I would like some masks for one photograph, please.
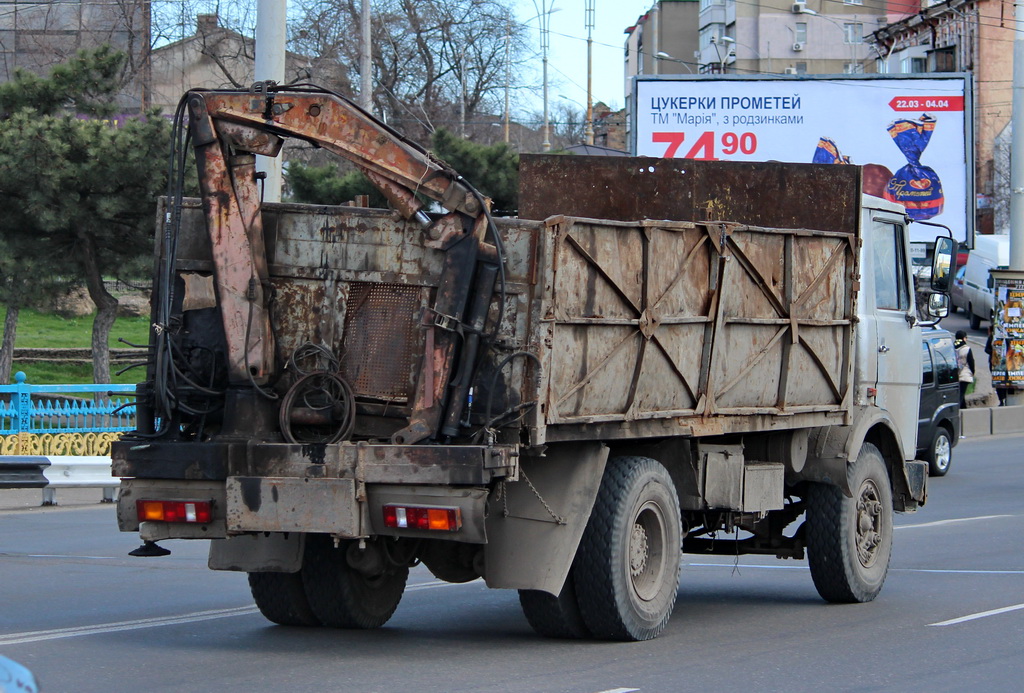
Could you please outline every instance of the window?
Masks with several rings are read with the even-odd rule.
[[[807,22],[796,22],[795,26],[794,39],[796,43],[806,43],[807,39]]]
[[[889,74],[889,66],[887,61],[880,59],[875,60],[876,66],[876,73],[881,74]]]
[[[863,24],[859,22],[851,22],[843,24],[845,36],[845,43],[850,44],[858,44],[863,43],[863,39],[864,33]]]
[[[922,341],[922,347],[923,351],[922,356],[922,385],[931,385],[934,381],[934,373],[930,350],[928,344]]]
[[[807,63],[804,61],[799,61],[795,63],[795,68],[798,74],[802,75],[807,74]]]
[[[848,62],[844,64],[844,74],[860,74],[864,72],[864,69],[862,64],[854,62]]]
[[[843,0],[844,4],[849,5],[863,5],[863,0]]]
[[[901,73],[905,74],[914,73],[921,73],[926,72],[926,59],[923,57],[910,57],[901,60]]]
[[[700,10],[704,10],[709,8],[715,5],[719,5],[724,4],[724,0],[700,0]]]
[[[954,349],[952,340],[947,337],[934,337],[930,339],[932,346],[932,351],[935,363],[936,380],[940,384],[948,384],[956,382],[959,378]]]
[[[907,286],[906,260],[903,256],[902,248],[903,228],[897,224],[876,222],[873,226],[875,232],[871,240],[872,246],[872,259],[875,288],[875,306],[880,309],[905,311],[909,309],[909,294]]]
[[[936,50],[932,54],[932,71],[937,72],[956,72],[956,60],[955,47],[948,47]]]

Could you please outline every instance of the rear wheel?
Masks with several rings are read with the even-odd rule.
[[[342,541],[336,549],[333,541],[328,535],[308,535],[302,576],[305,592],[312,611],[323,625],[336,628],[367,629],[380,627],[390,619],[401,600],[408,576],[408,566],[385,565],[373,572],[360,572],[351,566],[347,555],[354,542]]]
[[[253,598],[262,615],[269,620],[280,625],[291,626],[321,626],[320,622],[311,609],[305,593],[301,573],[251,572],[247,576]]]
[[[575,569],[575,587],[584,623],[594,637],[613,640],[646,640],[655,638],[664,630],[672,613],[677,593],[681,554],[681,522],[677,494],[670,476],[662,465],[653,459],[641,457],[617,457],[609,461],[577,555]]]
[[[857,459],[847,471],[853,498],[847,498],[838,487],[813,483],[808,485],[807,502],[807,550],[809,566],[814,584],[821,597],[830,602],[841,603],[865,602],[873,600],[880,591],[886,577],[891,554],[893,530],[893,507],[890,483],[881,454],[873,444],[865,443]]]
[[[519,590],[519,598],[523,612],[534,631],[545,637],[567,639],[581,639],[591,637],[591,633],[584,622],[578,602],[574,583],[573,572],[569,572],[564,585],[557,597],[539,590]]]
[[[951,435],[948,430],[940,426],[936,431],[932,442],[928,452],[929,472],[930,476],[945,476],[950,468],[952,453]]]

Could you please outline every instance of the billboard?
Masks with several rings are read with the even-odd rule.
[[[856,164],[864,166],[864,192],[904,203],[911,218],[948,225],[957,240],[973,244],[974,210],[971,98],[965,74],[931,73],[924,76],[900,75],[831,76],[825,77],[747,76],[636,77],[633,84],[631,144],[634,155],[718,160]],[[911,225],[911,241],[931,241],[938,231],[934,227]]]

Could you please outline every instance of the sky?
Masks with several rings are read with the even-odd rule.
[[[536,65],[535,70],[524,70],[524,74],[536,88],[532,92],[536,111],[542,109],[541,85],[543,81],[537,13],[550,8],[550,41],[548,87],[549,105],[564,95],[578,107],[585,107],[587,78],[587,32],[585,20],[586,0],[515,0],[518,19],[531,28],[531,45],[536,53],[527,61]],[[624,107],[624,53],[625,29],[635,24],[637,19],[653,6],[654,0],[595,0],[593,39],[593,101],[601,101],[614,108]]]

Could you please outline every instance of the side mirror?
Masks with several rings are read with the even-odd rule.
[[[945,293],[949,291],[952,277],[951,271],[955,250],[955,243],[952,238],[940,237],[936,239],[932,262],[931,287],[936,291]],[[948,300],[945,308],[948,312]]]
[[[933,293],[929,295],[927,309],[929,317],[935,320],[939,320],[948,316],[949,310],[950,300],[948,295],[943,293]]]

